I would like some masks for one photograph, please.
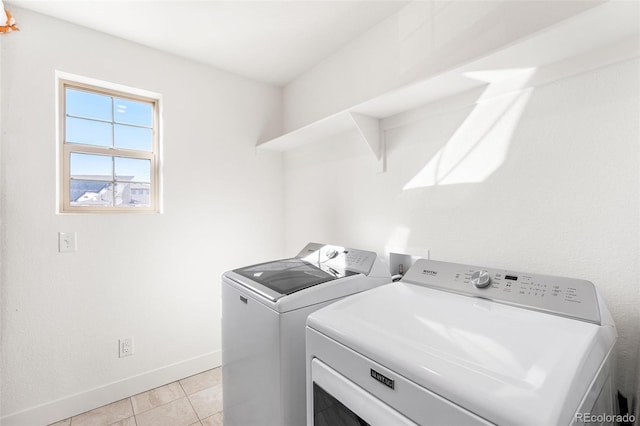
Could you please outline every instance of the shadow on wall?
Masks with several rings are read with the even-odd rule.
[[[526,106],[533,89],[517,90],[525,87],[535,71],[535,68],[492,70],[479,72],[467,73],[467,77],[490,83],[477,101],[473,110],[447,143],[438,151],[422,170],[415,175],[402,189],[406,190],[441,185],[482,182],[492,175],[504,162],[513,133]],[[509,82],[509,87],[514,91],[496,97],[492,97],[505,82]]]

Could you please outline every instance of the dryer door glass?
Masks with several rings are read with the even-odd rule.
[[[314,412],[314,426],[331,426],[335,425],[354,426],[371,426],[365,421],[315,383],[313,384]]]

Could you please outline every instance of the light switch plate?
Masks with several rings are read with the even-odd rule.
[[[59,232],[59,252],[62,253],[76,252],[77,248],[76,243],[76,232]]]

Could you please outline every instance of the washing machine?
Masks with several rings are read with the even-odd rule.
[[[417,260],[400,282],[388,284],[338,302],[311,314],[307,321],[307,425],[323,426],[328,425],[565,425],[582,424],[593,416],[611,420],[616,413],[614,374],[614,350],[617,334],[610,313],[594,285],[588,281],[435,261]]]
[[[224,426],[298,426],[306,423],[305,372],[305,321],[310,313],[339,299],[390,282],[390,275],[387,265],[373,252],[330,245],[310,243],[294,258],[273,261],[245,267],[224,273],[222,279],[222,361]]]

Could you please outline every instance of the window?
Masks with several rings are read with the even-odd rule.
[[[67,80],[60,79],[60,100],[59,127],[61,132],[60,165],[61,176],[59,192],[61,197],[61,212],[159,212],[159,174],[158,99]]]

